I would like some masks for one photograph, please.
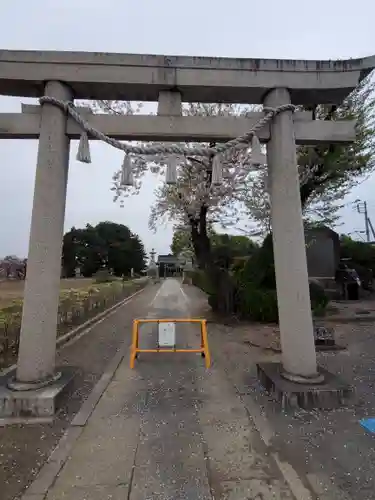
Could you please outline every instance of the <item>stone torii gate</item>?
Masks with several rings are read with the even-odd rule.
[[[181,102],[216,102],[262,104],[270,108],[291,104],[339,104],[375,66],[375,57],[342,61],[323,61],[221,58],[37,51],[4,51],[0,53],[0,95],[31,97],[49,96],[64,102],[79,99],[155,101],[159,103],[158,116],[141,116],[87,115],[90,125],[108,136],[121,140],[225,142],[245,134],[263,117],[265,113],[252,113],[247,117],[181,117]],[[68,172],[70,139],[80,139],[81,127],[60,108],[50,103],[39,106],[22,105],[22,113],[0,113],[0,139],[39,139],[37,164],[19,353],[16,375],[11,385],[14,390],[32,390],[52,383],[57,377],[55,370],[56,335],[62,244]],[[273,117],[272,121],[257,132],[259,139],[267,144],[267,162],[269,170],[273,236],[282,352],[283,375],[295,382],[317,383],[323,379],[317,368],[311,312],[295,144],[346,143],[354,140],[354,123],[346,121],[313,121],[311,113],[287,110]]]

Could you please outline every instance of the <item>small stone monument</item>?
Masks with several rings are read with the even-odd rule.
[[[147,270],[147,274],[151,279],[154,282],[158,281],[159,276],[159,272],[158,267],[155,261],[155,259],[156,253],[154,249],[150,252],[150,260],[149,265]]]
[[[318,324],[314,322],[314,340],[316,351],[338,351],[345,350],[347,346],[340,344],[336,344],[335,331],[333,327],[329,327],[322,324]]]
[[[330,327],[328,327],[321,325],[314,325],[314,332],[315,346],[326,346],[326,347],[335,345],[334,329]]]

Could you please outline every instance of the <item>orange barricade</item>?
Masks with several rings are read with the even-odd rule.
[[[200,353],[205,359],[206,368],[209,368],[211,364],[211,359],[208,345],[207,326],[206,320],[202,319],[179,319],[137,319],[133,321],[132,343],[130,357],[130,368],[134,368],[135,360],[137,357],[138,353]],[[146,323],[200,323],[201,327],[201,347],[193,349],[163,348],[145,349],[139,348],[139,325]]]

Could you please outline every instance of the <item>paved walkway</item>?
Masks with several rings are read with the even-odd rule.
[[[23,499],[34,500],[109,500],[203,500],[290,499],[294,498],[273,458],[268,453],[246,410],[223,371],[214,363],[210,370],[206,370],[200,354],[144,354],[138,359],[134,370],[129,369],[129,350],[123,358],[87,422],[82,426],[72,426],[41,472],[40,476],[26,493]],[[187,317],[193,313],[192,303],[180,287],[178,280],[169,279],[163,282],[145,313],[148,318]],[[178,344],[192,347],[199,344],[199,333],[193,325],[181,326],[177,330]],[[141,345],[151,345],[155,340],[155,330],[149,323],[141,329]],[[312,497],[300,495],[307,499]]]

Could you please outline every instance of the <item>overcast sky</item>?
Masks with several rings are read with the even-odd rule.
[[[151,53],[172,55],[214,56],[255,58],[326,59],[361,57],[375,54],[375,0],[316,0],[312,2],[297,0],[269,0],[265,3],[246,0],[228,2],[221,0],[190,0],[185,2],[173,0],[35,0],[0,1],[0,49],[29,50],[62,50],[137,53]],[[95,142],[92,146],[92,165],[77,164],[75,157],[77,144],[73,143],[71,158],[66,217],[66,230],[73,226],[82,227],[88,222],[94,224],[103,220],[110,220],[126,224],[142,238],[148,251],[154,246],[158,253],[168,253],[172,234],[171,227],[160,228],[155,235],[149,231],[147,225],[154,184],[153,177],[146,178],[141,195],[126,202],[124,209],[113,203],[110,189],[112,172],[121,165],[122,155],[109,147]],[[37,148],[36,141],[4,141],[0,142],[1,181],[0,186],[0,256],[11,254],[26,256],[27,252]],[[375,226],[374,176],[352,192],[342,213],[342,231],[363,230],[363,218],[350,207],[350,202],[358,198],[368,201],[370,215]],[[27,100],[0,96],[0,112],[20,112],[20,103]]]

